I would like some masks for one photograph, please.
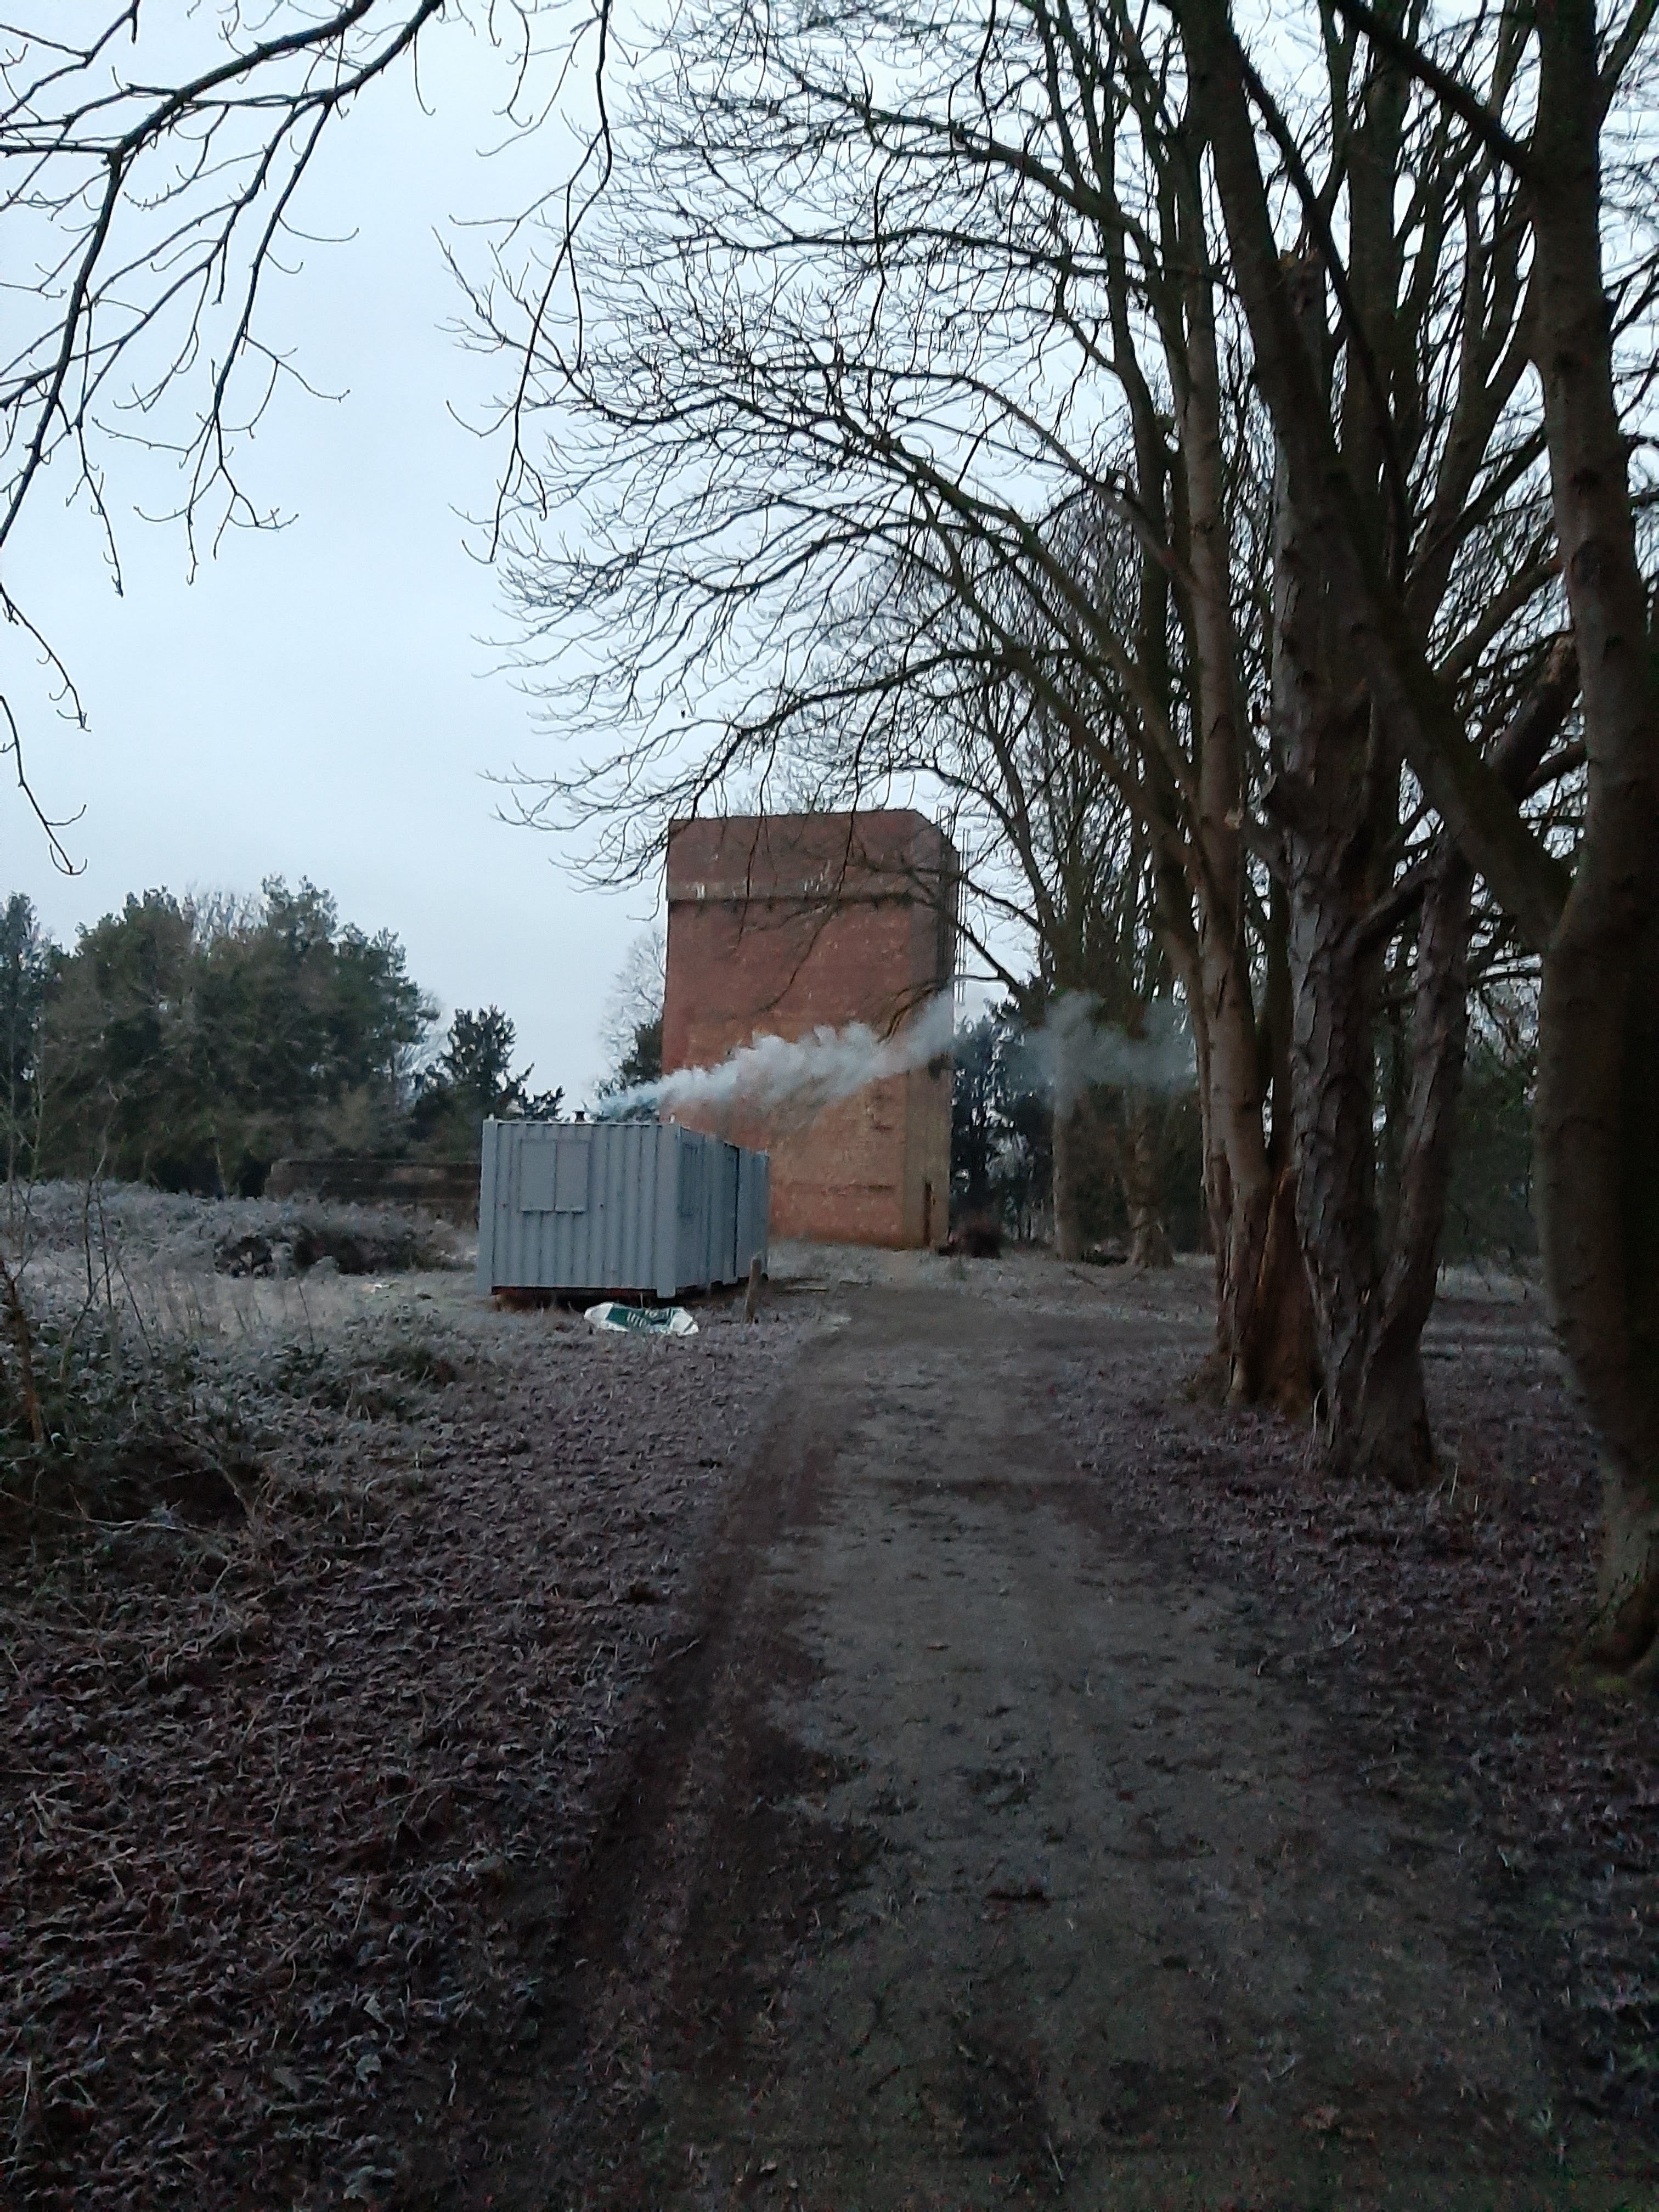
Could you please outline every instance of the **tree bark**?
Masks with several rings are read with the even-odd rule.
[[[1173,1265],[1173,1250],[1163,1214],[1159,1158],[1158,1102],[1146,1093],[1131,1091],[1125,1094],[1123,1138],[1121,1151],[1121,1176],[1130,1232],[1129,1261],[1138,1270],[1159,1269]]]
[[[1474,872],[1455,844],[1441,852],[1425,896],[1419,929],[1409,1048],[1410,1066],[1392,1237],[1372,1297],[1357,1394],[1342,1453],[1349,1472],[1407,1491],[1423,1487],[1435,1474],[1436,1460],[1424,1389],[1420,1341],[1435,1294],[1467,1045],[1469,917]]]
[[[1269,795],[1270,810],[1281,828],[1289,898],[1290,1058],[1297,1224],[1308,1277],[1321,1385],[1318,1410],[1328,1458],[1336,1473],[1353,1473],[1379,1260],[1374,1184],[1373,1052],[1376,957],[1357,927],[1374,894],[1373,767],[1380,740],[1369,697],[1341,673],[1339,616],[1311,535],[1303,527],[1287,468],[1277,469],[1272,640],[1272,691],[1275,741],[1283,766]],[[1304,265],[1297,306],[1310,357],[1324,343],[1318,269]]]
[[[1604,1662],[1626,1668],[1646,1656],[1659,1635],[1659,1146],[1653,1139],[1654,1099],[1659,1096],[1659,702],[1644,586],[1634,542],[1626,445],[1618,417],[1601,258],[1596,29],[1592,0],[1538,0],[1539,103],[1532,150],[1536,362],[1542,383],[1557,536],[1577,650],[1589,766],[1586,817],[1570,896],[1543,963],[1534,1175],[1546,1276],[1559,1333],[1603,1447],[1604,1529],[1601,1603],[1590,1649]]]
[[[1297,1221],[1297,1176],[1292,1166],[1279,1170],[1270,1189],[1265,1230],[1235,1356],[1237,1401],[1270,1404],[1291,1420],[1304,1420],[1314,1406],[1319,1372],[1313,1307]]]
[[[1199,748],[1196,841],[1203,877],[1198,960],[1206,1038],[1206,1196],[1218,1237],[1218,1336],[1215,1353],[1196,1383],[1236,1402],[1271,1402],[1291,1415],[1305,1410],[1311,1378],[1301,1370],[1296,1288],[1268,1249],[1277,1186],[1264,1124],[1265,1081],[1245,929],[1241,813],[1243,800],[1242,728],[1213,292],[1194,195],[1186,241],[1191,273],[1185,289],[1184,387],[1178,395],[1177,422],[1187,498],[1188,562],[1192,584],[1188,617],[1194,662]]]

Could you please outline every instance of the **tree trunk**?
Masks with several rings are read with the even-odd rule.
[[[1078,1153],[1081,1136],[1082,1102],[1068,1100],[1063,1094],[1056,1099],[1052,1119],[1052,1201],[1055,1256],[1065,1261],[1076,1261],[1081,1258],[1082,1241],[1079,1214]]]
[[[1433,1472],[1432,1443],[1425,1401],[1419,1345],[1435,1293],[1466,1054],[1470,902],[1475,872],[1458,847],[1443,835],[1424,875],[1400,1146],[1400,1170],[1384,1261],[1372,1300],[1370,1328],[1353,1425],[1352,1453],[1355,1470],[1407,1489],[1419,1486]],[[1519,798],[1559,733],[1577,696],[1578,675],[1569,640],[1554,645],[1539,684],[1518,709],[1492,751],[1492,763],[1504,787]]]
[[[1279,1172],[1270,1192],[1266,1225],[1235,1357],[1237,1401],[1270,1404],[1291,1420],[1304,1420],[1315,1404],[1318,1370],[1313,1308],[1297,1216],[1297,1175],[1288,1166]]]
[[[1208,1046],[1206,1198],[1218,1237],[1218,1328],[1216,1350],[1194,1385],[1236,1402],[1270,1401],[1291,1414],[1306,1408],[1309,1377],[1285,1372],[1285,1350],[1293,1370],[1301,1349],[1294,1323],[1296,1299],[1268,1252],[1277,1181],[1268,1154],[1264,1123],[1265,1088],[1245,929],[1242,842],[1242,714],[1233,611],[1219,374],[1213,315],[1212,283],[1196,190],[1186,218],[1190,273],[1184,296],[1186,346],[1177,420],[1188,501],[1188,565],[1193,586],[1188,610],[1199,732],[1197,842],[1202,870],[1198,963]],[[1277,1330],[1289,1323],[1289,1339],[1268,1357]]]
[[[1368,701],[1340,678],[1339,629],[1326,576],[1297,517],[1288,472],[1282,461],[1276,473],[1272,653],[1273,734],[1282,767],[1268,798],[1280,830],[1287,882],[1291,1019],[1289,1064],[1294,1145],[1296,1215],[1311,1305],[1315,1350],[1321,1384],[1318,1408],[1328,1464],[1337,1474],[1367,1474],[1361,1419],[1377,1289],[1378,1227],[1376,1212],[1373,1050],[1377,954],[1358,927],[1375,891],[1374,793],[1382,737]],[[1317,267],[1304,268],[1297,303],[1311,358],[1323,349],[1324,332]]]
[[[1371,1342],[1378,1261],[1374,1188],[1371,1043],[1372,996],[1354,946],[1353,911],[1346,899],[1323,895],[1342,881],[1333,839],[1321,839],[1302,846],[1304,866],[1294,872],[1292,958],[1297,1017],[1293,1033],[1297,1220],[1314,1314],[1316,1351],[1322,1380],[1321,1422],[1331,1470],[1342,1475],[1368,1474],[1359,1443],[1359,1415]]]
[[[1401,672],[1402,625],[1376,625],[1373,579],[1389,573],[1381,543],[1376,441],[1358,440],[1362,483],[1351,484],[1330,432],[1328,342],[1317,263],[1287,264],[1274,244],[1243,84],[1243,64],[1223,0],[1186,0],[1181,10],[1197,102],[1206,114],[1236,267],[1280,447],[1273,618],[1275,733],[1285,765],[1271,807],[1284,831],[1291,902],[1291,1053],[1298,1220],[1312,1300],[1327,1448],[1334,1470],[1416,1487],[1433,1470],[1418,1342],[1433,1285],[1447,1161],[1434,1151],[1416,1164],[1413,1201],[1395,1212],[1403,1236],[1383,1264],[1376,1200],[1372,1045],[1380,947],[1363,926],[1378,898],[1394,820],[1397,746],[1421,735],[1411,716],[1427,707],[1459,763],[1470,750],[1461,725],[1454,728],[1414,637],[1413,669]],[[1416,1104],[1425,1130],[1448,1146],[1462,1055],[1462,1028],[1429,1022],[1449,954],[1431,947]],[[1468,773],[1424,775],[1436,797],[1455,783],[1461,817],[1482,821],[1510,801],[1477,758]],[[1553,866],[1516,860],[1513,834],[1496,856],[1499,872],[1539,907]],[[1375,276],[1388,320],[1393,250],[1375,207]],[[1464,952],[1456,949],[1451,972],[1461,980]]]
[[[1414,1105],[1406,1143],[1434,1142],[1406,1171],[1415,1181],[1413,1206],[1397,1206],[1386,1266],[1376,1194],[1374,1043],[1382,945],[1362,926],[1382,885],[1388,823],[1380,818],[1381,794],[1392,787],[1387,739],[1375,709],[1340,677],[1340,618],[1310,534],[1300,527],[1286,468],[1278,471],[1273,648],[1274,724],[1284,769],[1272,797],[1287,864],[1291,1017],[1290,1054],[1297,1223],[1311,1304],[1323,1450],[1332,1474],[1413,1491],[1431,1480],[1435,1467],[1419,1346],[1432,1295],[1462,1049],[1468,879],[1453,854],[1444,900],[1436,895],[1419,957],[1422,1022],[1414,1030]],[[1303,299],[1304,327],[1323,333],[1316,299]]]
[[[1121,1177],[1130,1231],[1129,1263],[1138,1270],[1163,1268],[1173,1265],[1173,1250],[1162,1212],[1162,1180],[1159,1171],[1158,1103],[1145,1092],[1125,1093],[1123,1139],[1121,1149]]]
[[[1596,28],[1591,0],[1538,0],[1540,85],[1533,161],[1536,363],[1542,380],[1558,544],[1575,631],[1589,759],[1586,819],[1566,907],[1545,957],[1540,1000],[1535,1184],[1547,1279],[1559,1334],[1602,1444],[1605,1510],[1601,1606],[1590,1649],[1603,1662],[1627,1667],[1646,1656],[1659,1632],[1659,1146],[1653,1139],[1654,1098],[1659,1096],[1659,695],[1632,518],[1626,445],[1618,419],[1601,266]]]
[[[1194,1048],[1197,1096],[1200,1115],[1203,1190],[1208,1248],[1214,1267],[1217,1310],[1218,1313],[1224,1290],[1222,1267],[1231,1200],[1224,1149],[1216,1131],[1208,1030],[1202,988],[1195,970],[1186,981]]]
[[[1371,1028],[1373,998],[1356,938],[1352,884],[1355,832],[1335,805],[1328,818],[1290,836],[1291,908],[1291,956],[1294,1012],[1291,1042],[1297,1213],[1314,1314],[1316,1348],[1322,1383],[1321,1413],[1332,1464],[1338,1472],[1352,1472],[1354,1434],[1366,1355],[1377,1263],[1373,1178]],[[1346,757],[1355,750],[1350,735],[1327,729],[1328,751]],[[1328,757],[1323,765],[1327,775],[1338,765]]]
[[[1408,1492],[1425,1486],[1437,1469],[1425,1398],[1419,1341],[1434,1300],[1467,1044],[1469,908],[1474,873],[1457,848],[1448,844],[1439,855],[1424,896],[1409,1043],[1410,1061],[1392,1239],[1376,1291],[1351,1434],[1350,1461],[1354,1473]]]
[[[1229,1403],[1271,1403],[1291,1416],[1304,1412],[1310,1398],[1311,1376],[1295,1372],[1302,1346],[1296,1318],[1299,1296],[1271,1250],[1275,1206],[1282,1182],[1269,1160],[1263,1124],[1264,1097],[1258,1040],[1248,1001],[1248,978],[1238,972],[1244,963],[1216,959],[1211,967],[1211,1122],[1218,1140],[1211,1172],[1212,1218],[1220,1220],[1217,1351],[1198,1387],[1214,1383]]]

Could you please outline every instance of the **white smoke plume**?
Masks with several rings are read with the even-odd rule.
[[[766,1035],[736,1050],[717,1066],[685,1068],[606,1098],[597,1110],[605,1118],[684,1109],[741,1109],[764,1115],[803,1120],[886,1077],[909,1072],[951,1051],[956,1023],[952,1000],[945,994],[935,999],[904,1029],[884,1038],[860,1022],[836,1030],[824,1025],[796,1040]],[[1059,1110],[1068,1111],[1090,1085],[1104,1085],[1170,1092],[1190,1087],[1194,1080],[1192,1042],[1173,1000],[1158,999],[1147,1008],[1142,1036],[1097,1024],[1097,1002],[1085,994],[1071,993],[1053,1002],[1042,1028],[1026,1031],[1018,1054],[1018,1075],[1031,1091],[1051,1094]]]
[[[1175,1000],[1157,998],[1146,1007],[1141,1036],[1133,1036],[1120,1027],[1097,1024],[1098,1002],[1086,993],[1073,992],[1062,995],[1049,1006],[1043,1026],[1025,1031],[1020,1051],[1021,1073],[1033,1091],[1040,1089],[1050,1094],[1059,1112],[1068,1112],[1091,1086],[1099,1085],[1171,1093],[1193,1087],[1195,1079],[1193,1042]]]
[[[837,1030],[823,1025],[795,1040],[763,1035],[715,1066],[681,1069],[604,1100],[599,1111],[608,1118],[643,1109],[670,1112],[684,1108],[741,1108],[762,1114],[806,1116],[852,1096],[884,1077],[907,1073],[950,1052],[954,1031],[954,1006],[949,994],[936,998],[905,1028],[885,1039],[861,1022]]]

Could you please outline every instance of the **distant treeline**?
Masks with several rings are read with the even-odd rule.
[[[1535,1066],[1535,1024],[1527,995],[1492,989],[1474,999],[1441,1251],[1445,1261],[1526,1262],[1537,1252],[1531,1177],[1531,1122]],[[1011,1001],[957,1030],[954,1048],[951,1162],[953,1217],[959,1222],[984,1219],[1020,1239],[1048,1237],[1053,1226],[1053,1112],[1047,1097],[1033,1091],[1019,1046],[1025,1025]],[[1085,1247],[1121,1245],[1132,1251],[1148,1217],[1156,1218],[1176,1250],[1201,1249],[1206,1242],[1202,1140],[1196,1102],[1190,1094],[1137,1101],[1122,1092],[1098,1087],[1086,1094],[1076,1122],[1076,1198]],[[1386,1025],[1377,1036],[1376,1062],[1380,1085],[1400,1079],[1401,1040]],[[1386,1153],[1381,1164],[1385,1185],[1396,1182],[1400,1164]]]
[[[273,876],[258,899],[179,897],[162,889],[133,896],[63,949],[43,933],[28,897],[14,893],[0,911],[0,1108],[8,1175],[102,1175],[178,1189],[257,1194],[274,1160],[289,1154],[367,1153],[454,1160],[473,1157],[486,1113],[556,1111],[559,1093],[532,1094],[528,1067],[514,1072],[514,1025],[497,1007],[456,1012],[441,1050],[432,1048],[437,1006],[410,977],[398,938],[343,925],[333,897],[306,881],[294,890]]]
[[[1195,1099],[1189,1094],[1143,1097],[1102,1085],[1085,1091],[1073,1115],[1074,1195],[1081,1243],[1085,1250],[1118,1247],[1146,1263],[1156,1263],[1167,1249],[1198,1250],[1205,1241],[1202,1141]],[[1032,1088],[1031,1064],[1022,1049],[1027,1026],[1012,1000],[957,1029],[954,1042],[951,1148],[953,1220],[958,1224],[986,1220],[1020,1241],[1045,1240],[1054,1232],[1054,1108],[1047,1090]],[[1027,1000],[1039,996],[1034,982]]]

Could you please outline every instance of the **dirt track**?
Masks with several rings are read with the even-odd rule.
[[[1361,1790],[1348,1747],[1308,1698],[1263,1671],[1275,1629],[1247,1601],[1139,1553],[1116,1524],[1109,1487],[1082,1473],[1058,1411],[1068,1361],[1105,1355],[1126,1381],[1172,1372],[1194,1316],[1132,1295],[988,1300],[941,1285],[837,1291],[845,1318],[807,1349],[734,1499],[690,1647],[662,1678],[638,1765],[558,1945],[555,2039],[494,2093],[495,2158],[470,2203],[714,2208],[753,2202],[847,2212],[1043,2200],[1080,2207],[1645,2206],[1655,2201],[1648,2160],[1585,2120],[1569,2126],[1531,2020],[1503,1988],[1495,1936],[1445,1793]]]

